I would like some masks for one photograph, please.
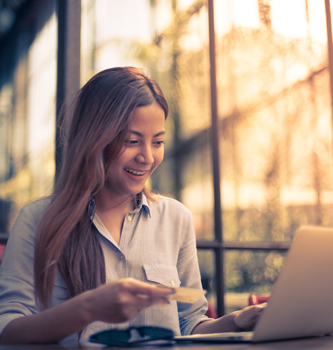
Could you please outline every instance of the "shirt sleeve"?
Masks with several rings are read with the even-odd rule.
[[[0,334],[9,322],[16,318],[34,314],[38,312],[35,301],[34,282],[34,248],[36,225],[37,220],[33,216],[29,206],[25,206],[21,210],[10,234],[6,247],[0,270]]]
[[[177,265],[179,277],[181,282],[181,286],[197,289],[202,289],[201,279],[197,256],[195,231],[191,212],[187,209],[187,219],[184,221],[182,243],[179,253],[178,261]],[[208,308],[208,303],[205,297],[203,296],[198,301],[193,304],[178,303],[178,309],[181,335],[190,335],[195,326],[202,322],[210,320],[205,314]]]

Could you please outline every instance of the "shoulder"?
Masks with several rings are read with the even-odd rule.
[[[23,209],[32,213],[38,213],[45,210],[49,205],[51,202],[51,197],[43,197],[39,199],[38,199],[23,206],[22,210]]]
[[[22,210],[21,211],[29,213],[33,216],[37,216],[43,213],[51,203],[51,197],[43,197],[23,206]]]
[[[26,205],[21,209],[12,229],[8,240],[6,250],[17,253],[18,251],[22,251],[22,252],[26,249],[31,249],[28,247],[33,247],[36,234],[36,229],[38,222],[45,210],[49,205],[51,200],[48,198],[42,198]]]
[[[150,205],[151,218],[151,222],[155,224],[159,231],[165,230],[169,235],[173,236],[175,240],[180,242],[180,246],[185,241],[190,244],[195,240],[195,233],[193,219],[191,211],[182,203],[174,199],[166,197],[161,196],[159,201],[155,202]]]
[[[162,214],[168,214],[173,216],[174,217],[184,216],[185,217],[192,217],[192,214],[190,210],[184,205],[180,202],[174,199],[168,197],[160,196],[159,200],[155,202],[150,202],[149,200],[149,206],[151,211],[152,211],[152,215],[154,215],[153,213]]]
[[[24,221],[34,226],[38,224],[37,223],[42,215],[50,204],[51,202],[51,198],[49,197],[44,197],[23,206],[18,216],[17,221]]]

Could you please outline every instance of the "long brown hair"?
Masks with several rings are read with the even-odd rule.
[[[168,112],[168,106],[161,90],[155,81],[147,77],[142,70],[130,67],[106,69],[96,75],[78,92],[68,126],[65,125],[63,129],[68,131],[65,138],[64,155],[61,169],[53,191],[50,204],[38,224],[35,248],[35,288],[37,298],[43,308],[49,308],[56,270],[58,268],[68,290],[70,297],[74,296],[105,283],[105,265],[103,253],[96,232],[90,218],[88,207],[89,200],[103,187],[107,168],[119,154],[123,146],[130,122],[132,113],[136,107],[150,105],[155,101],[160,105],[167,118]],[[152,198],[148,191],[144,189],[145,194]]]

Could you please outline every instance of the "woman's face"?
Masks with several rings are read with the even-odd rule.
[[[129,129],[124,146],[119,157],[110,164],[106,176],[105,188],[114,195],[119,195],[137,194],[142,190],[148,178],[162,161],[164,156],[164,145],[163,143],[165,132],[164,126],[165,122],[165,117],[163,109],[155,101],[152,105],[136,108],[133,113]]]

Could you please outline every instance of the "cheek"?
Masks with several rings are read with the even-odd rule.
[[[118,158],[114,161],[114,164],[119,167],[121,167],[125,165],[128,162],[134,157],[133,152],[131,152],[131,150],[127,148],[125,148]]]
[[[154,169],[156,169],[159,164],[163,161],[164,155],[164,149],[162,149],[158,151],[155,156],[155,164]]]

